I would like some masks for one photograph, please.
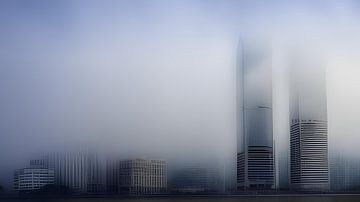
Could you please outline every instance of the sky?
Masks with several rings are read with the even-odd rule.
[[[359,119],[360,110],[359,69],[360,35],[360,3],[356,1],[269,1],[161,0],[126,0],[114,1],[56,0],[52,1],[38,0],[1,0],[0,6],[0,185],[9,183],[13,169],[24,166],[29,159],[41,152],[70,150],[76,148],[90,148],[116,156],[132,156],[148,158],[233,158],[236,151],[236,122],[235,105],[236,57],[239,40],[243,34],[271,39],[279,54],[274,72],[280,72],[275,99],[282,97],[279,92],[285,91],[282,80],[285,76],[280,67],[287,64],[288,52],[295,47],[320,54],[327,69],[327,80],[329,139],[331,151],[355,156],[359,150],[357,146],[360,139]],[[285,116],[281,116],[275,127],[282,134],[287,133]],[[284,114],[288,106],[280,101],[278,112]]]

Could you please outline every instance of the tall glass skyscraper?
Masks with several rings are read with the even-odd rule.
[[[326,93],[326,87],[325,70],[320,63],[310,57],[305,57],[300,53],[293,62],[291,72],[290,95],[290,184],[292,189],[297,190],[324,191],[329,190],[329,177],[328,154],[327,110]]]
[[[253,43],[244,42],[239,45],[237,76],[237,127],[238,146],[237,159],[237,184],[238,190],[255,189],[271,189],[275,188],[274,144],[273,137],[273,123],[272,100],[272,59],[271,48],[264,43],[257,41]]]

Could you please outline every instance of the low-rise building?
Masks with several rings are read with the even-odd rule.
[[[120,194],[135,195],[145,195],[158,194],[165,193],[167,189],[167,165],[165,161],[161,160],[151,160],[136,159],[132,160],[115,161],[108,162],[107,177],[107,185],[109,192]]]
[[[54,169],[45,167],[41,165],[34,165],[31,163],[30,167],[25,168],[17,169],[14,174],[14,179],[13,188],[15,191],[22,192],[30,192],[42,189],[43,188],[47,185],[51,185],[54,184],[55,180],[55,174]]]

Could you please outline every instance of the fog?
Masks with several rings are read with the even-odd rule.
[[[354,155],[358,152],[360,113],[359,67],[360,37],[359,14],[360,4],[356,1],[271,1],[159,1],[40,1],[12,1],[2,0],[0,4],[0,148],[0,185],[9,186],[14,168],[25,166],[27,161],[41,153],[81,149],[95,150],[107,156],[154,158],[162,158],[173,160],[235,158],[236,146],[235,92],[237,47],[241,36],[250,35],[269,38],[275,50],[274,83],[275,114],[282,114],[275,120],[274,129],[283,135],[287,135],[287,102],[282,99],[286,97],[286,67],[289,63],[287,52],[299,47],[304,51],[310,50],[320,55],[327,68],[327,93],[330,151]],[[279,138],[280,145],[285,144],[284,138]]]

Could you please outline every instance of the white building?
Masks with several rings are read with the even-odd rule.
[[[41,166],[35,166],[31,165],[30,167],[26,168],[19,169],[15,171],[14,176],[13,188],[15,191],[24,192],[30,192],[42,189],[43,188],[47,185],[51,185],[54,184],[55,180],[55,174],[54,169]]]

